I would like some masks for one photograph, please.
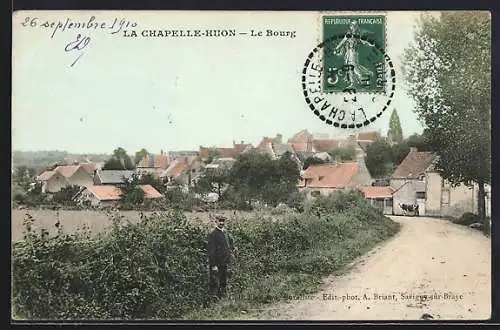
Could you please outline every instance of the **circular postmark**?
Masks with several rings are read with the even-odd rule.
[[[345,129],[361,128],[370,124],[380,117],[392,102],[395,90],[396,82],[395,71],[391,59],[385,52],[382,46],[369,36],[346,32],[345,34],[333,35],[325,40],[310,52],[304,64],[301,79],[304,98],[311,111],[326,124]],[[362,47],[364,51],[358,51]]]

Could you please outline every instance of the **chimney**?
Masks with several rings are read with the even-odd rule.
[[[282,134],[278,133],[276,136],[275,141],[276,139],[276,143],[280,144],[284,143],[283,142]]]
[[[418,149],[415,147],[410,147],[410,152],[418,152]]]
[[[164,154],[164,152],[162,148],[160,154],[162,157]]]
[[[244,144],[244,140],[241,140],[241,144]]]

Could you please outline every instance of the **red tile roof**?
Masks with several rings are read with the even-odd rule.
[[[80,167],[80,165],[62,165],[64,166],[60,166],[56,167],[55,171],[56,171],[62,175],[67,178],[70,178]]]
[[[162,177],[166,177],[164,176],[176,178],[179,175],[190,165],[196,160],[197,156],[186,156],[182,157],[176,158],[164,172],[159,175]]]
[[[37,178],[38,180],[43,181],[47,181],[57,172],[53,170],[54,171],[46,171],[40,174]]]
[[[156,168],[166,169],[167,168],[169,164],[169,160],[168,155],[154,154],[156,155],[152,155],[153,157],[153,167]],[[150,161],[151,154],[147,154],[139,163],[136,167],[147,168],[151,168],[150,166],[149,159]]]
[[[263,151],[263,150],[267,150],[269,143],[272,143],[273,139],[269,137],[263,137],[262,139],[256,147],[256,149]]]
[[[322,164],[312,165],[307,168],[303,175],[303,179],[300,180],[299,185],[303,187],[305,186],[313,188],[345,188],[352,180],[359,168],[358,164],[355,162],[345,162],[347,163],[329,164]]]
[[[120,200],[121,198],[121,191],[118,187],[111,185],[90,185],[86,187],[95,197],[101,201]],[[146,198],[158,198],[163,196],[159,192],[150,185],[142,185],[140,186],[144,193]]]
[[[359,132],[357,139],[359,140],[363,140],[376,141],[379,136],[378,132],[361,132],[360,134]]]
[[[365,187],[360,187],[359,189],[366,199],[367,198],[388,198],[392,197],[392,195],[393,191],[391,187],[385,186],[363,186]]]
[[[393,173],[392,178],[418,179],[431,164],[436,158],[435,154],[431,152],[422,152],[416,151],[412,149],[398,166]]]
[[[144,191],[145,195],[144,197],[147,198],[158,198],[162,197],[162,194],[158,192],[155,188],[150,185],[142,185],[140,186],[143,191]]]
[[[209,148],[201,146],[200,147],[199,154],[201,158],[207,158],[209,154],[210,151],[213,150],[217,151],[219,159],[220,158],[232,158],[234,157],[241,152],[234,148]]]
[[[122,199],[121,198],[121,191],[119,188],[112,185],[91,185],[87,186],[87,188],[95,197],[101,201],[118,200]]]
[[[244,143],[240,144],[233,144],[233,149],[235,150],[236,154],[238,154],[242,152],[248,148],[252,148],[254,147],[250,144],[247,144]]]
[[[87,172],[92,175],[93,175],[95,170],[97,169],[97,165],[93,163],[83,163],[79,165]]]

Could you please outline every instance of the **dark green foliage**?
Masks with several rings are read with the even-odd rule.
[[[130,158],[124,149],[120,147],[114,150],[112,155],[111,158],[106,161],[103,167],[103,170],[133,170],[135,167]]]
[[[228,184],[229,180],[230,170],[221,164],[221,167],[216,169],[206,169],[199,179],[197,181],[194,187],[193,187],[195,192],[203,195],[210,193],[217,193],[220,199],[222,195],[223,187]]]
[[[135,153],[134,162],[135,165],[139,164],[144,157],[148,154],[148,151],[144,148],[143,148]]]
[[[121,193],[122,201],[123,203],[135,205],[142,204],[144,200],[145,193],[144,192],[141,188],[140,186],[131,186],[127,185],[121,188],[122,194]]]
[[[61,234],[55,237],[49,237],[33,232],[25,241],[14,243],[13,280],[15,313],[30,319],[117,318],[127,319],[164,317],[173,318],[179,317],[188,310],[201,307],[207,300],[205,289],[205,234],[198,228],[189,223],[181,213],[170,213],[162,217],[156,215],[146,218],[137,224],[120,224],[120,219],[115,219],[112,229],[105,234],[94,238],[81,234]]]
[[[323,164],[326,162],[320,158],[312,157],[313,156],[306,158],[304,162],[303,168],[304,170],[308,168],[311,165],[319,164]]]
[[[213,162],[213,160],[214,160],[220,157],[220,154],[216,148],[214,147],[208,151],[208,156],[206,160],[205,159],[205,164],[209,164]]]
[[[253,152],[249,152],[238,155],[236,161],[232,167],[229,176],[229,182],[232,186],[231,193],[236,196],[243,198],[245,204],[253,200],[258,200],[274,206],[278,203],[287,201],[291,194],[297,191],[297,183],[300,177],[300,173],[296,163],[292,160],[289,152],[285,152],[279,159],[273,160],[269,155]]]
[[[342,162],[355,160],[356,154],[356,150],[352,147],[349,147],[345,148],[336,148],[328,152],[332,157],[335,160]]]
[[[400,121],[399,116],[396,109],[393,109],[393,111],[391,114],[389,125],[389,129],[387,135],[391,141],[395,143],[399,143],[403,142],[403,134]]]
[[[392,147],[383,139],[378,139],[372,143],[367,146],[365,161],[367,167],[372,177],[380,178],[390,176],[392,173],[394,167],[393,160],[393,154]]]
[[[112,216],[113,224],[108,232],[93,236],[86,232],[67,234],[61,231],[55,236],[28,231],[24,241],[13,243],[13,303],[15,315],[29,319],[172,319],[209,313],[215,302],[209,300],[206,243],[206,232],[190,223],[180,211],[143,217],[137,224],[126,223],[117,216]],[[229,296],[237,298],[223,308],[226,313],[237,311],[242,307],[254,306],[283,299],[292,294],[308,293],[318,286],[321,277],[337,270],[384,239],[397,232],[398,225],[371,208],[356,193],[328,197],[321,201],[320,216],[308,214],[293,215],[278,221],[267,218],[254,218],[243,221],[230,221],[229,229],[238,250],[232,269]],[[25,226],[31,229],[34,221],[28,216]],[[339,206],[349,204],[349,210]]]
[[[196,207],[200,205],[199,199],[196,199],[193,193],[184,191],[181,187],[174,186],[169,188],[164,191],[164,197],[166,206],[169,208],[178,210],[191,211]]]
[[[25,191],[28,191],[32,182],[34,182],[35,176],[36,176],[35,169],[26,167],[27,166],[18,166],[20,167],[16,167],[12,176],[12,181],[18,185],[19,187]]]
[[[80,186],[70,186],[62,188],[59,192],[54,193],[52,200],[55,203],[60,203],[70,205],[74,205],[73,198],[80,190]]]

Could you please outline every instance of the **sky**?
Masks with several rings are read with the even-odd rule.
[[[332,139],[352,132],[330,126],[321,121],[309,110],[302,94],[300,79],[305,58],[320,41],[321,16],[329,13],[307,12],[162,12],[87,11],[33,12],[23,11],[13,15],[12,149],[25,151],[46,150],[64,150],[76,153],[108,153],[120,146],[132,154],[143,147],[152,152],[183,150],[198,150],[199,146],[231,147],[233,141],[257,144],[263,136],[273,136],[280,132],[286,139],[302,129],[315,133],[327,133]],[[397,109],[405,137],[423,130],[413,111],[414,103],[406,93],[401,73],[401,55],[412,40],[418,12],[386,12],[387,53],[396,67],[396,92],[392,104],[382,117],[361,131],[377,130],[386,133],[392,108]],[[95,22],[111,25],[115,18],[137,24],[133,29],[139,34],[144,30],[233,29],[247,32],[265,30],[295,31],[295,37],[254,37],[247,35],[232,37],[123,37],[123,30],[112,34],[116,27],[99,29],[59,29],[53,34],[52,22],[88,22],[93,15]],[[78,35],[89,42],[83,49],[73,49]],[[340,14],[359,14],[354,11]],[[48,29],[42,26],[48,21]]]

